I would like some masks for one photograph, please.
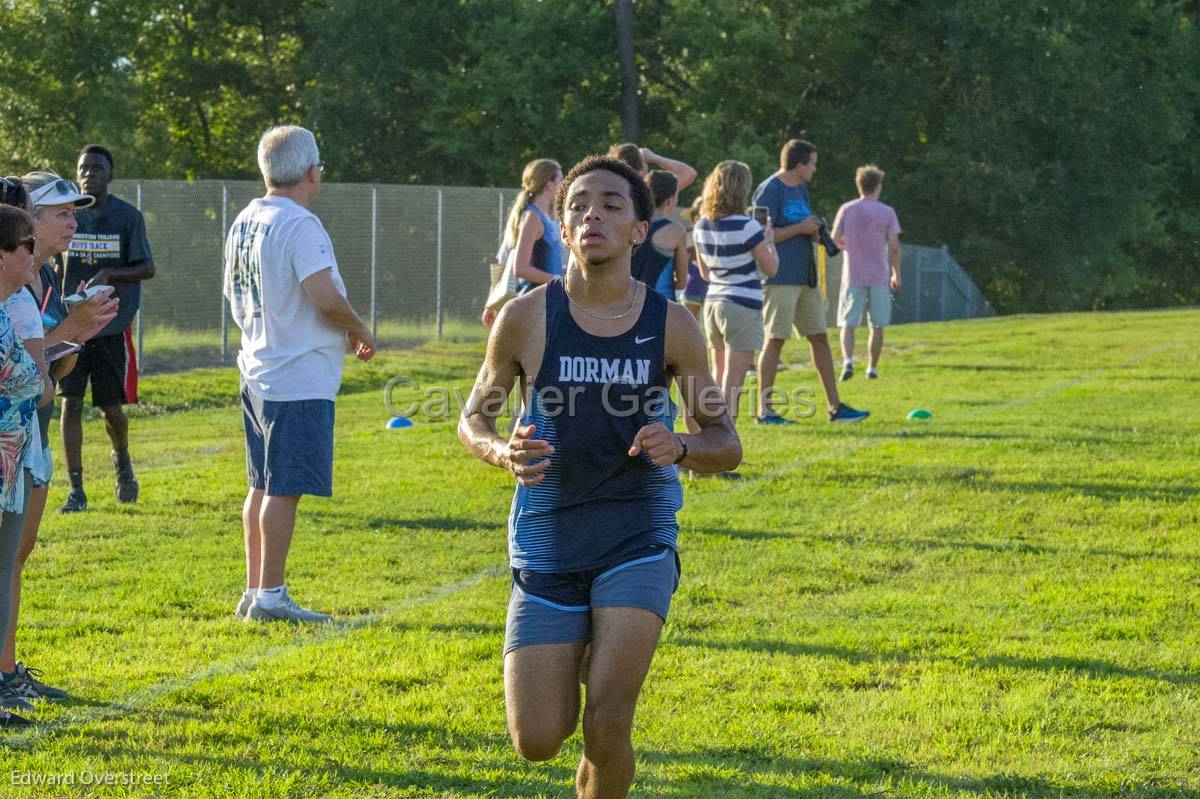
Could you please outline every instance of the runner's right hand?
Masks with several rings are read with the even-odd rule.
[[[549,457],[554,451],[554,447],[544,440],[530,438],[536,431],[536,425],[522,426],[518,424],[506,445],[503,454],[503,466],[513,474],[521,485],[532,486],[539,484],[544,478],[544,473],[551,463]]]

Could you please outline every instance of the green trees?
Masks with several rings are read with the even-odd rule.
[[[642,143],[695,164],[703,172],[725,157],[745,159],[759,179],[774,170],[780,143],[801,133],[818,144],[822,160],[813,188],[818,208],[827,215],[853,194],[852,169],[869,160],[885,167],[887,198],[899,208],[908,241],[949,245],[999,309],[1040,310],[1200,302],[1200,145],[1200,55],[1196,3],[1137,0],[1117,5],[1071,0],[1050,4],[979,0],[949,4],[926,0],[639,0],[633,3],[638,122]],[[623,101],[615,0],[456,0],[397,3],[386,0],[127,0],[0,0],[0,28],[8,45],[0,49],[0,161],[10,173],[41,165],[67,170],[85,139],[111,143],[121,156],[121,174],[149,177],[254,176],[254,141],[268,124],[299,121],[317,130],[333,180],[513,185],[525,160],[544,155],[568,163],[622,139]]]

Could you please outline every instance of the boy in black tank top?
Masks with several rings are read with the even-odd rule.
[[[655,296],[630,276],[631,249],[645,239],[653,209],[648,190],[631,169],[614,159],[594,155],[573,168],[558,191],[555,208],[575,264],[565,277],[506,303],[492,330],[486,357],[459,426],[459,436],[473,456],[512,473],[518,485],[510,518],[510,558],[514,573],[505,656],[505,689],[510,733],[518,753],[531,760],[549,760],[578,725],[580,706],[579,672],[587,644],[591,645],[583,723],[585,750],[575,781],[579,797],[626,796],[635,769],[630,737],[637,697],[650,665],[678,574],[674,555],[675,515],[681,496],[673,466],[681,464],[701,473],[735,469],[742,449],[721,395],[708,372],[704,341],[695,320],[684,308]],[[528,413],[509,440],[496,434],[496,419],[516,380],[520,379]],[[667,390],[676,381],[684,406],[700,425],[696,435],[675,435]]]
[[[657,289],[670,299],[675,299],[675,290],[682,290],[686,285],[689,257],[687,251],[688,236],[686,230],[670,217],[677,205],[678,191],[678,181],[674,174],[664,170],[655,170],[646,175],[645,182],[651,193],[655,208],[646,240],[633,251],[631,272],[632,276],[653,289]],[[672,275],[664,275],[667,264],[671,265]],[[671,290],[663,291],[664,286]]]

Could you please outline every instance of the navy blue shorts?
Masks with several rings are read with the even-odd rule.
[[[247,477],[250,488],[263,491],[269,496],[289,496],[310,495],[327,497],[332,495],[334,402],[329,400],[272,401],[257,397],[243,384],[241,392],[246,448]]]
[[[591,609],[597,607],[635,607],[651,611],[666,620],[672,596],[679,582],[680,570],[679,561],[674,549],[664,548],[651,554],[629,560],[606,569],[581,572],[539,573],[513,569],[513,582],[507,617],[504,653],[529,645],[587,642],[591,639]]]

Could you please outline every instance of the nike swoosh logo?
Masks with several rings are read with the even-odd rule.
[[[652,340],[656,338],[656,336],[653,336],[645,338],[637,337],[635,335],[635,344],[640,344],[645,343]]]

